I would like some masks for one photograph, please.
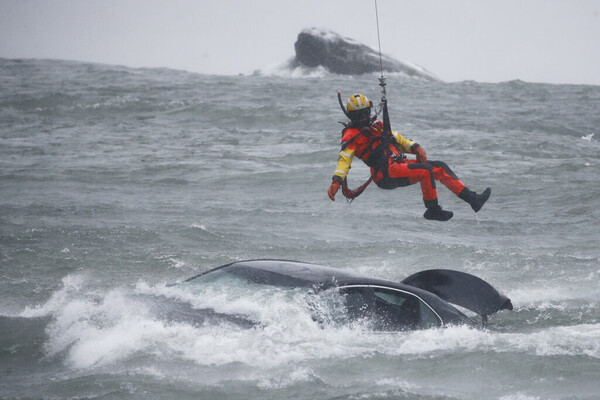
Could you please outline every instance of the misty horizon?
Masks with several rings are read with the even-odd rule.
[[[329,30],[378,50],[374,3],[331,1],[324,3],[312,0],[300,4],[261,0],[251,3],[230,0],[219,2],[197,2],[184,0],[168,4],[156,1],[49,1],[0,1],[0,57],[68,60],[134,67],[162,67],[208,74],[229,75],[248,74],[282,64],[294,56],[294,43],[302,29],[315,27]],[[492,82],[516,80],[535,82],[583,84],[600,84],[597,68],[600,63],[600,50],[595,42],[600,35],[600,4],[592,1],[563,2],[557,1],[494,1],[482,3],[460,1],[444,4],[427,1],[416,4],[378,0],[382,53],[400,61],[420,66],[447,82],[469,80]]]

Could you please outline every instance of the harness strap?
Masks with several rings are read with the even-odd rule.
[[[370,134],[371,133],[364,128],[358,131],[360,132],[342,145],[342,151],[346,148],[355,140],[360,136],[366,136],[369,142],[368,147],[361,153],[355,155],[362,160],[362,156],[369,150],[370,154],[365,163],[374,170],[368,180],[356,189],[350,189],[348,186],[347,178],[342,181],[342,193],[350,202],[360,195],[373,180],[378,172],[382,172],[386,177],[387,173],[387,168],[385,168],[389,158],[393,156],[389,148],[391,142],[387,136],[382,136],[377,138]],[[380,142],[377,146],[373,147],[374,142],[378,139]],[[342,131],[342,136],[346,129],[351,128],[349,127]]]
[[[342,192],[343,194],[350,202],[360,195],[373,180],[375,175],[377,175],[375,171],[369,178],[367,181],[357,188],[353,190],[348,187],[347,179],[342,180]]]

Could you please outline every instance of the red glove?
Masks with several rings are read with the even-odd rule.
[[[414,150],[414,154],[416,154],[417,160],[420,163],[425,163],[427,160],[426,154],[425,150],[421,147],[420,146],[415,149]]]
[[[329,197],[332,201],[335,201],[335,195],[337,192],[340,186],[340,182],[336,179],[334,179],[331,184],[327,192]]]

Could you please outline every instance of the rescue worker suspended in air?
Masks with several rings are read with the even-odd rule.
[[[453,212],[442,209],[438,202],[436,187],[436,180],[440,182],[461,199],[468,203],[476,213],[480,210],[491,194],[489,187],[479,194],[469,189],[443,161],[427,161],[426,152],[419,144],[395,131],[385,132],[383,122],[371,116],[372,103],[363,94],[356,94],[347,99],[346,114],[350,119],[343,130],[338,163],[328,190],[328,197],[335,202],[335,196],[341,185],[346,197],[353,198],[363,190],[365,184],[357,194],[346,188],[346,179],[354,157],[358,157],[371,168],[371,178],[381,189],[392,189],[420,183],[424,202],[426,209],[424,217],[429,220],[446,221],[452,218]],[[406,158],[405,154],[416,154],[416,160]]]

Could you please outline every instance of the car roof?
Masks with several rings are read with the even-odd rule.
[[[409,291],[430,293],[412,286],[351,271],[333,268],[310,263],[296,261],[269,259],[239,261],[225,265],[199,275],[207,274],[213,271],[222,269],[229,270],[234,270],[236,274],[243,275],[251,274],[253,279],[263,281],[263,283],[279,286],[304,287],[311,287],[317,290],[323,290],[333,287],[352,285],[369,285],[386,286]],[[189,280],[196,278],[192,276]]]

